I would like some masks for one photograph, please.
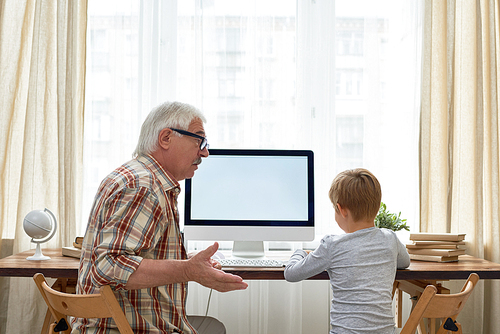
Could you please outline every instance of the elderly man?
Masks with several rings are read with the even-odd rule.
[[[182,242],[176,198],[180,192],[179,181],[193,176],[202,159],[209,155],[204,126],[205,119],[199,110],[189,105],[176,102],[167,102],[154,108],[143,123],[138,144],[134,154],[135,158],[115,170],[103,180],[95,197],[84,240],[76,293],[85,294],[97,293],[101,285],[111,285],[135,333],[196,333],[196,329],[188,321],[185,308],[188,281],[193,281],[222,292],[244,289],[248,286],[239,276],[224,273],[211,257],[218,249],[217,243],[189,258]],[[110,319],[87,319],[77,318],[72,321],[73,333],[119,333]]]

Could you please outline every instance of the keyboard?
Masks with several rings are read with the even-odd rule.
[[[280,268],[285,266],[283,261],[276,260],[272,259],[237,259],[226,258],[216,260],[221,263],[222,267],[259,267],[266,268],[264,267],[270,268],[268,267],[275,268]]]

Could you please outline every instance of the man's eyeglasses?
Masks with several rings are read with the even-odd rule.
[[[185,135],[196,138],[201,140],[199,148],[201,149],[199,150],[204,150],[206,147],[208,150],[209,146],[209,145],[206,137],[201,136],[191,132],[179,129],[173,128],[169,128],[172,130],[179,133],[180,134]]]

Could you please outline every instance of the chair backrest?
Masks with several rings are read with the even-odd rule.
[[[38,273],[33,276],[35,282],[47,305],[49,310],[58,323],[63,317],[66,321],[66,316],[70,316],[82,318],[113,318],[121,334],[134,334],[110,286],[102,286],[99,294],[78,295],[59,292],[51,288],[47,283],[43,274]],[[60,333],[71,333],[71,328],[66,331]],[[51,327],[53,329],[54,323]]]
[[[462,288],[460,293],[454,294],[437,294],[436,286],[428,285],[425,289],[411,313],[405,325],[400,333],[403,334],[414,334],[417,327],[423,318],[436,319],[444,319],[439,329],[438,334],[448,332],[443,327],[446,319],[450,318],[454,322],[462,309],[473,290],[479,279],[478,275],[472,272]],[[456,325],[461,326],[457,322]]]

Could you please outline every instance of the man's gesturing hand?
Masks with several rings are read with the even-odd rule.
[[[206,287],[214,289],[220,292],[224,292],[236,290],[242,290],[247,288],[248,284],[243,281],[241,277],[226,273],[214,267],[214,260],[211,258],[217,250],[219,245],[216,241],[214,244],[206,249],[199,252],[188,260],[189,264],[186,269],[186,274],[190,281],[195,281]]]

